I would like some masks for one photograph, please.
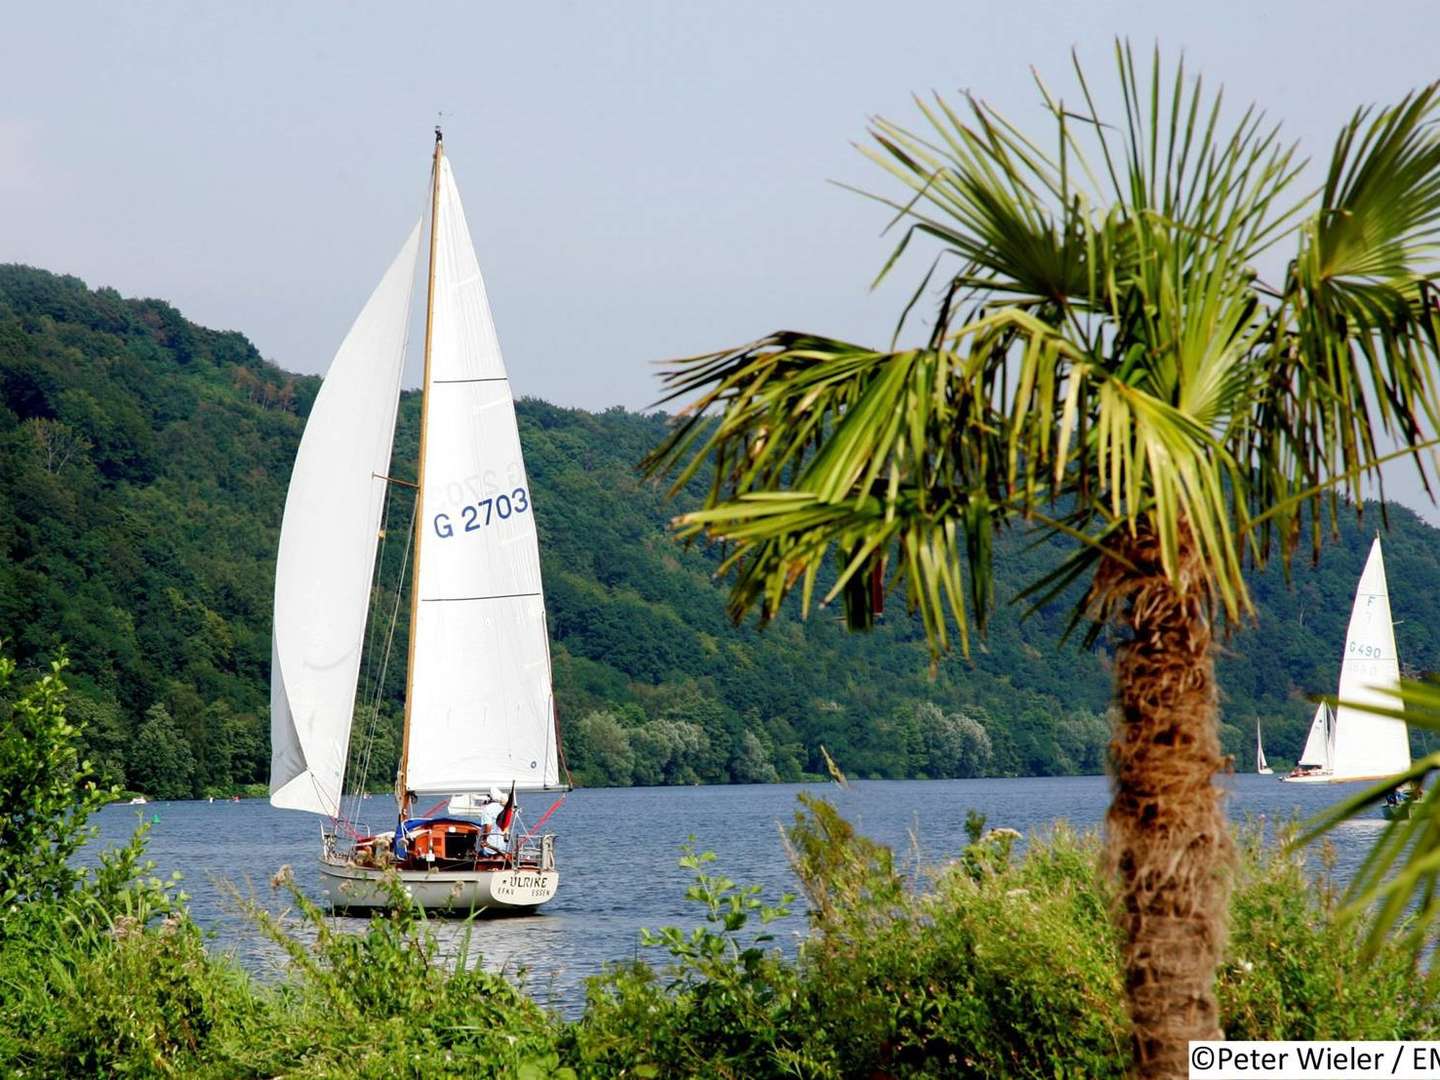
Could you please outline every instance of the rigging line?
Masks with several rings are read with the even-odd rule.
[[[385,682],[392,653],[403,589],[397,588],[389,628],[386,635],[386,647],[382,662],[380,679],[376,687],[371,707],[370,731],[363,760],[361,778],[362,790],[368,783],[374,748],[378,735],[381,700],[383,696]],[[404,582],[413,546],[414,531],[413,526],[415,511],[412,503],[411,523],[407,530],[407,540],[400,572],[400,582]]]
[[[377,636],[379,632],[378,609],[383,601],[382,579],[388,536],[387,521],[391,500],[389,486],[385,485],[381,492],[382,507],[379,517],[381,524],[378,552],[373,573],[367,619],[368,639],[364,649],[364,666],[360,683],[363,688],[358,695],[359,707],[357,711],[363,721],[366,703],[370,697],[373,683]],[[343,788],[339,793],[335,821],[349,821],[344,810],[345,799]],[[359,815],[358,799],[354,807],[354,813]]]
[[[365,655],[365,666],[363,680],[363,690],[359,696],[360,707],[358,711],[363,721],[365,713],[365,704],[371,696],[380,623],[378,616],[383,602],[383,586],[382,582],[388,538],[388,515],[391,503],[390,491],[387,484],[382,490],[381,531],[379,548],[374,569],[368,621],[369,632]],[[343,816],[344,794],[343,789],[340,794],[340,808]],[[354,814],[359,814],[358,800],[354,808]]]
[[[394,636],[403,589],[397,589],[389,627],[385,637],[385,648],[378,679],[367,703],[369,715],[359,767],[359,784],[352,801],[357,817],[360,812],[361,797],[367,786],[380,724],[380,705],[383,697],[388,668],[393,649]],[[413,540],[413,528],[407,526],[407,539],[400,570],[400,580],[403,584],[407,569]],[[412,506],[411,523],[413,527],[414,512]]]
[[[376,638],[378,633],[377,609],[383,601],[381,581],[388,538],[387,519],[391,501],[389,487],[387,484],[382,491],[382,505],[380,520],[382,524],[379,550],[372,579],[369,622],[370,631],[366,654],[363,682],[364,689],[360,697],[361,705],[369,699],[373,685],[371,679],[373,674]]]
[[[379,725],[379,703],[383,694],[394,631],[394,620],[393,616],[378,682],[374,684],[373,703],[363,736],[364,748],[360,756],[361,783],[352,800],[353,817],[358,818],[361,811],[361,797],[368,782],[368,775]],[[408,314],[412,309],[416,273],[419,259],[412,269],[409,292],[407,296],[407,318],[401,349],[402,363],[396,374],[395,390],[397,407],[403,378],[403,358],[409,355],[411,335]],[[365,702],[372,697],[369,676],[373,664],[375,637],[381,620],[372,616],[370,646],[366,658],[366,688],[360,699],[362,717]],[[382,536],[376,567],[375,595],[372,601],[372,609],[380,605],[384,598],[381,584],[388,527]],[[393,505],[390,484],[415,487],[395,478],[372,473],[375,478],[385,480],[381,519],[382,523],[387,523],[388,514]],[[418,209],[419,223],[423,226],[431,199],[430,184],[428,183]],[[412,509],[412,520],[407,532],[407,544],[403,561],[401,579],[403,584],[404,566],[408,565],[409,545],[414,533]],[[343,814],[344,792],[342,787],[339,797],[338,811]],[[349,763],[348,745],[345,764]],[[392,430],[392,458],[394,437]],[[353,818],[347,822],[353,824]]]

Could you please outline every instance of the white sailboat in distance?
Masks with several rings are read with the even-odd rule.
[[[1303,750],[1297,763],[1297,770],[1329,772],[1333,771],[1333,762],[1335,719],[1334,713],[1327,702],[1321,702],[1316,708]]]
[[[1332,717],[1323,703],[1316,713],[1298,766],[1283,779],[1288,782],[1333,783],[1381,780],[1410,768],[1408,726],[1401,720],[1377,715],[1356,706],[1398,707],[1400,676],[1380,540],[1375,538],[1357,587],[1348,627],[1338,691],[1339,705]]]
[[[423,222],[417,223],[336,353],[306,423],[288,491],[277,558],[272,649],[272,805],[325,815],[320,870],[336,909],[389,907],[394,874],[418,904],[428,909],[460,912],[532,909],[553,897],[559,884],[553,837],[521,831],[515,793],[569,788],[562,780],[536,527],[510,388],[458,190],[437,128],[431,176],[424,381],[415,505],[404,724],[393,829],[369,834],[344,817],[341,800],[387,484],[398,404],[411,300]],[[437,797],[448,812],[432,817],[418,809]]]
[[[1256,724],[1257,741],[1256,762],[1257,766],[1256,771],[1258,775],[1272,775],[1274,770],[1269,766],[1264,753],[1262,736],[1259,719],[1257,717]]]

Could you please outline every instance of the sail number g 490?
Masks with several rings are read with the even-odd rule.
[[[451,538],[457,531],[472,532],[530,510],[530,505],[527,491],[523,488],[517,488],[508,494],[500,494],[460,507],[460,522],[454,522],[447,512],[437,513],[433,519],[434,530],[440,538]]]
[[[1380,658],[1382,655],[1382,649],[1378,646],[1364,644],[1354,641],[1348,642],[1347,654],[1354,656],[1366,658]]]

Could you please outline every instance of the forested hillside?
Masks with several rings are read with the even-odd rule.
[[[90,753],[112,781],[153,795],[178,797],[263,782],[268,770],[269,615],[274,552],[290,464],[319,379],[287,374],[264,361],[242,335],[197,327],[160,300],[132,300],[36,269],[0,266],[0,636],[23,663],[36,664],[65,644]],[[633,784],[792,779],[821,770],[822,743],[851,774],[892,777],[1093,772],[1102,768],[1109,683],[1107,652],[1058,643],[1068,612],[1060,606],[1024,621],[1007,599],[1055,560],[1056,550],[1002,537],[998,556],[1000,609],[971,659],[948,657],[932,677],[922,637],[897,602],[874,634],[847,635],[832,613],[784,619],[763,632],[727,623],[714,552],[679,547],[663,527],[685,503],[638,479],[634,463],[663,436],[665,417],[612,410],[595,414],[527,399],[518,408],[543,553],[557,691],[570,765],[581,782]],[[1311,711],[1304,694],[1333,691],[1351,592],[1380,513],[1372,506],[1315,569],[1300,566],[1289,589],[1274,568],[1254,582],[1261,624],[1231,637],[1220,666],[1226,747],[1248,766],[1256,717],[1265,722],[1271,758],[1294,756]],[[1386,555],[1402,662],[1413,673],[1440,668],[1440,532],[1392,507]],[[382,785],[393,767],[403,673],[393,664],[385,681],[371,777]],[[394,473],[412,477],[419,400],[408,394],[403,402]],[[376,610],[393,605],[403,544],[386,544]],[[404,535],[409,503],[397,493],[389,522],[391,538]],[[404,655],[402,618],[394,654]]]

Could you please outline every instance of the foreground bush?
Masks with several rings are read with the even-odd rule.
[[[207,954],[193,925],[176,914],[127,908],[123,893],[25,905],[0,948],[0,1073],[30,1076],[365,1077],[950,1077],[1123,1077],[1130,1066],[1117,941],[1097,867],[1098,843],[1060,828],[1017,856],[1005,830],[979,837],[953,861],[928,871],[901,872],[888,849],[857,836],[828,803],[809,799],[789,833],[811,931],[789,958],[766,941],[766,924],[787,908],[715,873],[707,855],[686,854],[706,923],[696,931],[664,930],[646,937],[663,961],[621,965],[591,982],[583,1016],[569,1023],[545,1012],[504,977],[440,961],[423,915],[406,911],[372,921],[364,934],[345,933],[302,899],[303,935],[258,915],[290,955],[289,976],[277,986],[255,984],[228,959]],[[1252,839],[1245,848],[1232,909],[1234,928],[1219,987],[1227,1033],[1234,1038],[1433,1038],[1440,1034],[1433,979],[1416,973],[1410,955],[1396,946],[1361,964],[1356,929],[1335,923],[1331,891],[1308,876],[1299,860]]]
[[[1316,879],[1297,853],[1264,848],[1257,830],[1243,834],[1239,886],[1232,901],[1232,934],[1218,984],[1227,1038],[1239,1040],[1440,1039],[1440,973],[1422,971],[1419,958],[1397,940],[1384,943],[1373,962],[1362,959],[1365,924],[1338,922],[1339,894],[1327,874]],[[1328,846],[1322,856],[1327,864],[1334,861]]]
[[[652,1065],[656,1075],[865,1077],[886,1076],[1124,1077],[1131,1064],[1117,934],[1109,917],[1110,897],[1099,872],[1099,840],[1060,828],[1014,857],[1015,833],[973,825],[971,845],[952,862],[909,879],[897,872],[890,850],[858,836],[828,803],[802,796],[803,808],[789,834],[796,868],[810,907],[810,931],[792,962],[746,949],[739,912],[764,913],[760,900],[698,870],[694,895],[710,902],[710,928],[686,939],[671,931],[659,941],[672,954],[668,966],[627,965],[592,983],[585,1015],[565,1034],[565,1045],[584,1075],[613,1076],[637,1062]],[[1337,922],[1334,890],[1326,877],[1315,879],[1283,840],[1254,828],[1244,832],[1232,909],[1232,936],[1218,987],[1227,1036],[1237,1039],[1414,1039],[1440,1036],[1436,978],[1417,972],[1413,955],[1399,945],[1386,946],[1372,962],[1360,958],[1361,926]],[[717,907],[709,898],[719,889],[733,903]]]
[[[685,939],[672,932],[663,941],[673,962],[659,973],[643,965],[627,966],[592,984],[586,1013],[567,1035],[585,1074],[616,1075],[626,1062],[650,1062],[658,1075],[805,1076],[1124,1076],[1130,1063],[1116,937],[1096,882],[1096,846],[1062,830],[1017,862],[1010,857],[1014,834],[1003,830],[975,840],[958,860],[910,881],[897,870],[890,850],[858,836],[828,803],[802,795],[803,808],[789,834],[796,867],[810,907],[811,932],[793,961],[759,956],[739,943],[745,926],[725,904],[709,930]],[[756,897],[731,892],[742,910],[766,913]],[[716,880],[700,874],[694,894],[716,891]]]

